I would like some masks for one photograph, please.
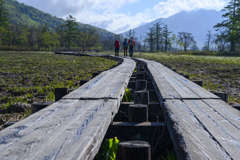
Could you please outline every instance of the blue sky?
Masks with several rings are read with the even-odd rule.
[[[106,29],[115,33],[121,33],[126,31],[137,27],[142,24],[147,23],[159,18],[166,18],[177,13],[181,11],[190,11],[202,8],[207,9],[213,9],[219,11],[225,6],[226,6],[229,0],[17,0],[20,2],[34,7],[38,9],[51,14],[65,19],[69,15],[71,15],[77,19],[77,21],[88,24],[91,24],[98,27]]]

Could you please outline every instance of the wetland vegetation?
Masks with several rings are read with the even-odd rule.
[[[229,103],[240,102],[240,85],[239,87],[240,79],[240,57],[232,57],[210,56],[206,56],[186,55],[164,54],[161,53],[157,54],[153,54],[150,53],[146,54],[137,54],[138,57],[140,57],[157,61],[165,65],[170,66],[175,69],[180,73],[183,73],[190,76],[190,80],[202,80],[205,89],[212,91],[223,92],[227,92],[229,95]]]
[[[162,52],[156,53],[145,53],[135,52],[133,57],[143,58],[157,61],[165,65],[170,66],[174,69],[176,69],[178,73],[183,73],[190,76],[190,80],[203,80],[203,87],[209,91],[226,92],[229,94],[229,100],[228,100],[230,104],[235,103],[240,103],[240,57],[218,56],[195,55],[191,54],[185,54],[161,53]],[[101,52],[97,54],[110,54],[110,52]],[[121,52],[120,55],[124,55]]]
[[[102,71],[112,66],[117,64],[116,61],[110,59],[95,57],[83,57],[60,55],[56,55],[50,52],[49,53],[43,52],[0,52],[0,126],[4,123],[10,120],[13,121],[19,120],[31,114],[31,104],[34,102],[54,101],[55,99],[54,89],[60,87],[67,87],[71,89],[75,89],[79,87],[79,81],[82,79],[90,79],[92,75],[92,72]]]

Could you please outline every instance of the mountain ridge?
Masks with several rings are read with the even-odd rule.
[[[146,37],[146,32],[149,32],[148,28],[150,28],[156,23],[160,21],[160,22],[165,24],[168,25],[170,31],[173,31],[177,36],[179,31],[180,32],[185,32],[192,33],[195,39],[198,43],[198,47],[202,47],[204,42],[206,38],[207,30],[210,30],[213,34],[216,33],[215,29],[212,27],[223,20],[222,16],[223,12],[219,11],[211,10],[200,9],[198,10],[194,10],[189,12],[185,11],[182,11],[178,13],[167,18],[160,18],[146,24],[133,29],[136,33],[136,37],[140,39],[141,36]],[[128,32],[124,32],[120,35],[124,35]]]
[[[20,25],[26,25],[31,27],[35,26],[38,27],[48,23],[49,27],[53,29],[57,26],[64,24],[64,19],[53,16],[51,14],[43,12],[36,8],[31,6],[25,5],[24,3],[20,3],[16,0],[6,0],[5,3],[6,8],[9,14],[9,18],[10,18],[9,22]],[[85,24],[78,22],[80,27],[90,27],[95,28],[97,29],[99,34],[102,35],[104,35],[106,37],[113,36],[116,34],[101,28],[100,28],[87,24]]]

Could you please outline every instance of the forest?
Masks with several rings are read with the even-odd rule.
[[[82,48],[89,49],[95,48],[99,50],[106,50],[113,49],[112,45],[113,39],[109,43],[109,37],[114,37],[115,34],[105,30],[86,24],[76,22],[76,19],[69,15],[66,20],[52,16],[36,9],[14,0],[4,1],[6,0],[0,0],[0,11],[1,15],[0,20],[0,50],[40,50],[53,51],[57,49],[73,49],[82,50]]]
[[[160,22],[153,25],[147,32],[147,36],[144,38],[136,38],[136,34],[134,30],[129,30],[126,35],[118,35],[93,26],[77,22],[75,18],[70,15],[65,19],[57,18],[31,7],[13,0],[6,1],[4,0],[0,0],[0,50],[29,50],[38,51],[42,50],[46,51],[65,50],[82,50],[83,48],[86,50],[94,50],[102,51],[113,50],[113,43],[115,39],[119,39],[121,43],[125,37],[127,38],[134,37],[137,43],[135,50],[140,51],[160,52],[193,51],[193,52],[202,51],[234,52],[238,50],[240,33],[239,27],[240,11],[240,3],[238,0],[230,1],[228,5],[223,9],[224,13],[223,15],[226,19],[222,22],[215,25],[214,28],[219,32],[216,34],[211,33],[211,31],[207,31],[206,38],[203,48],[198,48],[197,42],[194,39],[193,33],[183,32],[179,32],[177,35],[169,30],[168,26]],[[214,45],[216,50],[212,49]]]

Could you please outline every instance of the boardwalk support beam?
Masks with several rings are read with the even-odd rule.
[[[146,90],[147,88],[147,81],[145,80],[137,80],[136,83],[136,90]]]
[[[133,160],[151,160],[151,151],[150,146],[148,142],[140,141],[130,141],[128,142],[120,142],[117,149],[117,153],[116,160],[128,160],[126,159]]]
[[[147,105],[139,104],[135,104],[133,105],[129,105],[128,112],[129,122],[147,122],[148,120],[148,107]]]
[[[134,94],[134,104],[140,104],[149,105],[149,92],[147,91],[135,91]]]
[[[56,102],[60,100],[61,98],[62,100],[62,96],[63,97],[69,93],[69,89],[67,88],[55,88],[55,100]]]

